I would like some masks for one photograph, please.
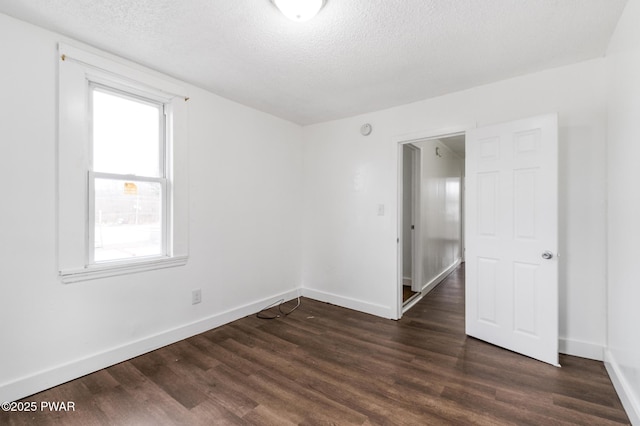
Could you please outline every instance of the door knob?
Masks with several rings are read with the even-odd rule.
[[[543,253],[542,254],[542,258],[547,260],[553,258],[553,254],[552,252],[548,250]]]

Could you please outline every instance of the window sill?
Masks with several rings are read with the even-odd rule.
[[[111,277],[167,268],[183,266],[187,263],[188,256],[176,256],[164,258],[144,260],[127,263],[98,265],[94,265],[81,269],[60,271],[59,275],[63,283],[67,284],[98,279]]]

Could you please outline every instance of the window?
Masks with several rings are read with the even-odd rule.
[[[165,135],[164,104],[153,100],[138,98],[97,85],[90,87],[91,103],[91,145],[92,168],[89,181],[89,217],[94,225],[90,230],[90,263],[95,263],[133,258],[166,255],[166,198],[167,184],[164,159]]]
[[[187,233],[185,97],[179,86],[134,67],[65,45],[60,45],[59,91],[60,95],[59,173],[58,235],[59,269],[63,282],[73,282],[162,268],[185,265],[187,257]]]

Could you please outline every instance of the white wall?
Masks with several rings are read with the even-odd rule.
[[[421,198],[420,196],[421,210],[420,243],[422,247],[422,283],[423,289],[431,284],[435,285],[439,282],[438,278],[460,259],[461,203],[461,195],[460,188],[464,165],[463,161],[446,147],[439,139],[432,139],[413,143],[421,149],[422,167]],[[435,155],[436,147],[440,156]]]
[[[612,39],[607,54],[609,85],[608,144],[607,156],[608,162],[608,337],[606,357],[607,367],[632,423],[640,425],[640,335],[638,328],[640,321],[640,281],[638,277],[638,260],[640,256],[640,246],[638,242],[640,235],[640,193],[637,188],[640,181],[640,38],[640,27],[637,20],[640,15],[640,0],[631,0],[627,5]]]
[[[559,112],[560,221],[561,264],[560,275],[560,343],[562,352],[601,359],[605,340],[606,287],[605,282],[605,187],[606,87],[605,59],[598,59],[582,63],[524,76],[391,109],[304,128],[305,194],[303,234],[303,283],[305,293],[317,298],[390,318],[396,317],[398,304],[396,247],[397,229],[397,142],[417,134],[450,132],[461,128],[499,122],[552,112]],[[373,132],[366,138],[357,131],[365,121],[373,124]],[[386,204],[386,216],[376,216],[377,204]]]
[[[0,14],[0,57],[4,58],[0,73],[2,100],[0,104],[0,176],[3,189],[0,214],[0,401],[15,399],[254,312],[285,294],[293,297],[300,282],[300,215],[302,151],[300,127],[186,85],[189,95],[190,260],[184,267],[65,285],[57,278],[56,245],[56,222],[57,42],[64,38]],[[191,306],[191,289],[202,288],[202,304]]]

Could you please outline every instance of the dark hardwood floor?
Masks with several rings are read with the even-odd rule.
[[[398,321],[387,320],[303,298],[301,306],[289,316],[272,320],[262,320],[251,316],[24,399],[36,402],[74,401],[74,412],[0,413],[0,424],[21,425],[63,424],[68,425],[197,425],[240,424],[275,425],[298,424],[372,424],[405,425],[476,424],[480,425],[525,424],[555,425],[560,424],[625,424],[629,422],[601,362],[561,355],[562,368],[554,367],[465,336],[463,270],[459,269]]]
[[[414,296],[418,294],[417,292],[412,291],[411,286],[403,285],[402,291],[403,299],[403,303],[405,303]]]

